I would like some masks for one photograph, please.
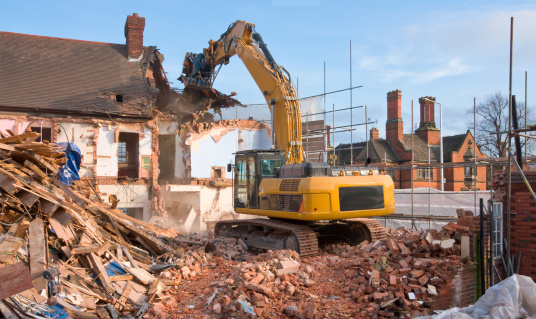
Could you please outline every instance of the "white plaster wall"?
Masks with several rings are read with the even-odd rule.
[[[191,178],[210,178],[211,170],[211,166],[225,166],[229,163],[234,163],[234,153],[239,150],[270,149],[270,140],[266,129],[258,130],[253,130],[235,129],[222,136],[217,143],[210,135],[216,135],[224,129],[218,129],[209,132],[201,138],[195,139],[187,139],[187,144],[189,144],[191,149]],[[232,178],[232,172],[225,172],[225,178]]]
[[[149,157],[152,153],[152,133],[151,129],[145,128],[144,129],[144,133],[142,139],[140,140],[139,153],[140,154],[139,163],[142,163],[141,158],[141,156],[145,156],[149,155]]]
[[[106,125],[99,128],[99,133],[97,141],[96,150],[97,157],[96,162],[96,172],[97,176],[117,176],[118,171],[117,154],[118,144],[114,143],[115,137],[115,129],[111,126]]]
[[[85,176],[90,178],[93,177],[94,155],[94,124],[72,123],[61,122],[62,131],[58,134],[56,134],[57,142],[69,142],[73,143],[80,148],[82,159],[80,173],[81,177]]]
[[[177,136],[175,140],[175,176],[178,178],[185,178],[189,177],[186,171],[185,159],[187,158],[187,152],[181,145],[182,139]]]
[[[238,144],[238,150],[240,151],[244,150],[265,149],[270,149],[271,145],[270,138],[266,129],[256,130],[245,130],[241,129],[238,134],[239,140],[242,140]]]
[[[207,231],[207,226],[209,222],[216,222],[221,220],[250,218],[252,216],[235,213],[232,204],[232,187],[213,187],[194,185],[167,185],[163,190],[163,196],[166,209],[170,209],[174,201],[182,203],[190,203],[196,215],[195,222],[190,229],[183,229],[181,224],[171,225],[182,229],[180,231],[191,232],[203,232]]]
[[[178,122],[176,121],[163,121],[160,123],[159,130],[159,134],[166,135],[172,134],[176,134],[178,129]]]
[[[149,186],[145,185],[99,185],[99,189],[101,196],[105,203],[109,203],[108,199],[108,195],[112,194],[116,195],[119,201],[117,208],[135,208],[139,207],[143,208],[143,220],[148,220],[152,214],[150,212],[151,202],[149,198]]]

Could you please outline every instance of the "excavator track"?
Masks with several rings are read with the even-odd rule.
[[[387,239],[387,233],[385,227],[377,220],[371,219],[357,218],[359,219],[345,220],[343,222],[351,224],[352,223],[360,223],[365,225],[368,229],[370,233],[370,238],[371,236],[370,242],[374,243],[378,240],[383,241]]]
[[[323,227],[322,224],[314,224],[312,227],[279,220],[265,219],[249,219],[247,220],[237,220],[221,221],[216,224],[215,233],[216,236],[242,238],[248,246],[264,249],[292,249],[298,251],[302,257],[315,255],[319,252],[318,235],[322,236],[323,230],[330,231],[329,226]],[[387,239],[387,234],[385,229],[379,221],[371,219],[336,220],[335,224],[344,225],[352,233],[357,233],[362,240],[367,240],[370,242],[382,241]],[[270,239],[262,239],[263,235],[268,237],[276,232],[280,234],[276,239],[271,238],[273,246],[269,246]],[[288,247],[283,243],[294,237],[297,243]],[[348,238],[350,243],[357,244],[352,238]],[[261,242],[260,246],[255,244]],[[262,232],[257,229],[263,229]],[[274,240],[279,242],[273,243]]]
[[[263,219],[248,219],[246,220],[237,220],[221,221],[216,224],[215,233],[216,236],[220,236],[225,232],[226,228],[233,227],[247,226],[248,227],[261,227],[268,230],[286,233],[290,236],[294,236],[297,240],[297,251],[304,257],[318,254],[319,249],[318,246],[318,241],[315,232],[308,226],[290,223],[277,220]]]

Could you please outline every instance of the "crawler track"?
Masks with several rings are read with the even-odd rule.
[[[264,236],[262,235],[277,232],[284,235],[284,239],[281,239],[280,246],[284,247],[283,242],[289,238],[293,237],[297,240],[296,247],[289,248],[298,251],[303,257],[315,255],[319,252],[317,233],[309,226],[279,220],[265,219],[250,219],[246,220],[233,220],[217,222],[214,235],[228,237],[227,233],[232,232],[231,237],[241,238],[245,238],[253,236]],[[385,240],[387,237],[385,229],[379,221],[371,219],[353,219],[351,220],[345,220],[337,221],[337,223],[347,225],[348,229],[358,230],[362,228],[363,238],[372,242]],[[253,229],[263,229],[266,231],[260,235],[258,231],[254,232]],[[252,245],[251,247],[260,248],[264,248]],[[237,229],[233,233],[232,229]]]
[[[273,230],[287,233],[291,236],[294,235],[298,241],[298,251],[301,256],[310,256],[318,254],[318,241],[314,232],[311,228],[307,226],[285,222],[277,220],[263,219],[249,219],[247,220],[239,220],[221,221],[216,224],[215,232],[216,236],[219,236],[221,232],[225,227],[246,226],[264,227]]]

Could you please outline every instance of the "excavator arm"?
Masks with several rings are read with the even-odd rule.
[[[183,73],[179,79],[187,88],[204,89],[211,88],[221,66],[228,64],[231,57],[237,55],[242,61],[255,81],[269,106],[272,116],[272,129],[275,136],[275,147],[286,152],[286,164],[301,163],[305,161],[305,157],[302,144],[302,133],[300,108],[295,88],[287,71],[276,63],[269,51],[261,36],[255,31],[254,24],[239,20],[229,26],[228,30],[217,41],[209,40],[209,45],[201,54],[187,53],[184,62]]]

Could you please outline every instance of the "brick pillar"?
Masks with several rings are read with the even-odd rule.
[[[139,17],[137,13],[135,13],[131,16],[128,16],[125,25],[125,33],[128,56],[129,59],[138,59],[141,55],[143,51],[143,33],[145,25],[145,18]]]
[[[379,139],[379,131],[378,129],[373,127],[370,131],[370,140],[375,140]]]
[[[387,93],[387,114],[388,116],[386,124],[386,138],[392,146],[397,145],[397,141],[403,140],[403,124],[401,114],[401,90],[395,90]]]

